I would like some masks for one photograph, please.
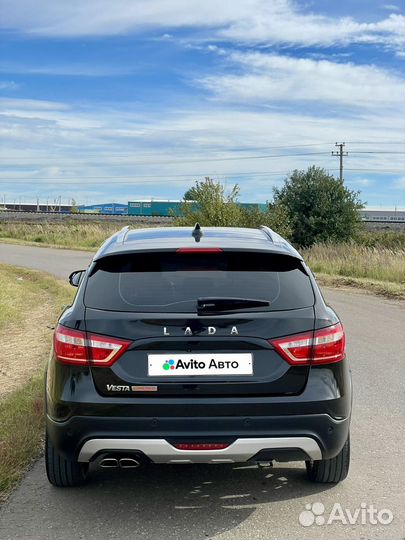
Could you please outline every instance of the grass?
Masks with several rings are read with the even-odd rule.
[[[43,405],[43,374],[34,376],[23,388],[10,395],[7,399],[0,401],[0,502],[4,501],[12,489],[19,481],[29,465],[40,453],[44,426]]]
[[[405,248],[405,232],[400,230],[392,231],[394,230],[363,230],[357,234],[355,241],[358,244],[368,247],[372,247],[396,250]]]
[[[5,334],[14,327],[18,327],[19,323],[25,318],[38,303],[38,296],[41,292],[43,302],[50,297],[56,302],[63,303],[66,299],[66,291],[70,290],[66,287],[63,287],[53,278],[37,272],[22,268],[18,268],[0,264],[0,332]]]
[[[347,244],[319,244],[302,251],[303,256],[314,273],[325,283],[331,285],[340,285],[353,286],[367,290],[390,297],[402,298],[405,291],[405,248],[389,249],[381,247],[370,247],[353,243]]]
[[[404,291],[405,293],[404,285],[390,282],[384,282],[363,278],[350,277],[333,275],[322,273],[317,273],[316,276],[318,283],[322,286],[337,288],[355,288],[361,290],[391,299],[400,300],[404,300]]]
[[[98,248],[104,241],[107,238],[124,226],[113,222],[91,223],[66,222],[60,223],[47,222],[39,223],[33,223],[17,222],[19,223],[0,222],[0,240],[6,240],[13,241],[17,240],[21,243],[39,245],[46,247],[53,247],[90,250]]]
[[[50,328],[55,322],[64,305],[71,302],[73,291],[70,286],[43,273],[0,264],[0,341],[2,345],[2,355],[0,369],[0,502],[4,500],[23,475],[29,465],[40,453],[42,444],[43,426],[43,418],[44,368],[48,355],[52,332]]]

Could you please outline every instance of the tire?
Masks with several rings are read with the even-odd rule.
[[[55,448],[48,435],[46,433],[45,450],[46,471],[49,482],[53,485],[59,487],[73,487],[85,484],[88,472],[88,464],[84,464],[73,460],[69,460],[62,456]]]
[[[350,462],[350,437],[348,437],[342,449],[338,455],[333,458],[329,459],[310,461],[306,461],[306,466],[308,479],[312,482],[323,483],[338,483],[344,480],[348,474]]]

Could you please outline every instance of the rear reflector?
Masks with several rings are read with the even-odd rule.
[[[61,363],[79,365],[92,365],[104,367],[111,366],[125,351],[129,346],[131,342],[126,340],[93,334],[87,334],[83,331],[75,330],[58,325],[54,334],[54,349],[57,360]]]
[[[175,251],[178,253],[192,253],[199,254],[216,253],[220,253],[224,251],[220,248],[189,248],[183,247],[185,248],[179,248]]]
[[[341,361],[345,355],[345,335],[341,323],[326,328],[273,340],[269,341],[278,352],[289,364],[294,365],[326,364]]]
[[[197,451],[198,450],[219,450],[227,448],[229,445],[229,443],[177,443],[171,445],[179,450]]]

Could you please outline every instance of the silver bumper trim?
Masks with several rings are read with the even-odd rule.
[[[247,461],[262,449],[302,449],[313,461],[322,459],[321,449],[316,441],[309,437],[272,437],[270,438],[241,438],[236,440],[226,448],[218,450],[179,450],[164,439],[93,439],[86,442],[79,453],[78,462],[89,462],[98,452],[133,451],[137,450],[143,453],[156,463],[230,463]]]

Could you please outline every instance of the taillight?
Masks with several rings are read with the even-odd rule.
[[[345,355],[345,335],[341,323],[311,332],[304,333],[272,340],[270,342],[278,352],[289,364],[294,365],[326,364],[341,361]]]
[[[184,248],[179,248],[175,251],[178,253],[197,254],[222,253],[223,252],[222,248],[215,248],[217,247],[211,248],[196,248],[182,247]]]
[[[55,354],[58,360],[63,363],[70,364],[86,365],[88,360],[85,332],[68,328],[58,325],[54,334],[54,348]]]
[[[89,355],[89,359],[91,364],[99,366],[111,366],[125,351],[129,346],[131,342],[124,340],[92,334],[88,334],[88,340],[87,340]]]
[[[221,450],[229,447],[230,443],[176,443],[172,444],[176,449],[192,451],[205,450]]]
[[[130,341],[94,334],[86,334],[84,331],[74,330],[58,324],[54,334],[54,349],[56,357],[59,362],[67,364],[82,365],[110,366],[123,354],[130,344]]]

